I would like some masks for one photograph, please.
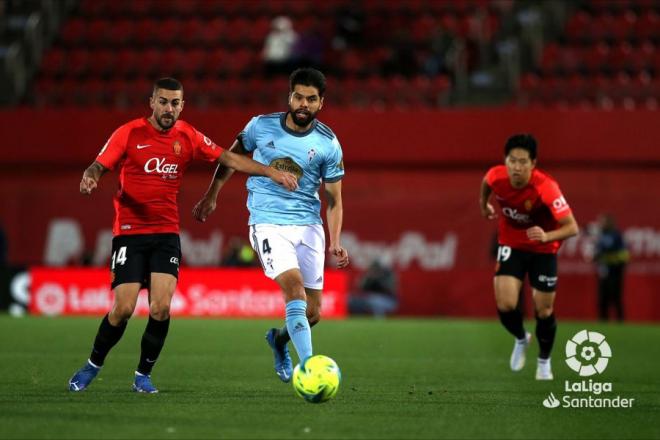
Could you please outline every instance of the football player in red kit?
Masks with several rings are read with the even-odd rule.
[[[479,202],[481,214],[490,220],[499,217],[489,201],[493,193],[500,206],[497,261],[494,279],[495,298],[499,316],[503,325],[516,339],[510,361],[512,371],[519,371],[524,367],[526,350],[532,335],[524,330],[522,313],[515,306],[526,274],[532,287],[536,319],[536,335],[540,346],[536,374],[536,380],[553,380],[550,356],[556,332],[556,322],[553,311],[557,285],[557,253],[562,241],[578,234],[578,225],[566,200],[562,194],[556,181],[548,174],[536,168],[537,143],[533,136],[528,134],[517,134],[508,139],[504,148],[505,164],[492,167],[482,180]]]
[[[158,391],[151,382],[150,374],[164,344],[168,332],[170,303],[176,287],[181,256],[177,196],[184,171],[194,159],[220,163],[224,166],[253,175],[267,176],[290,191],[297,189],[297,181],[294,176],[263,165],[246,157],[224,150],[189,124],[178,119],[184,105],[183,88],[180,82],[172,78],[162,78],[154,84],[150,105],[153,112],[151,116],[130,121],[117,129],[103,147],[94,162],[85,170],[80,185],[81,194],[90,194],[97,186],[102,175],[109,170],[119,168],[119,187],[114,197],[115,212],[111,261],[112,283],[115,299],[112,309],[103,319],[97,333],[91,354],[84,366],[69,380],[69,391],[83,391],[98,374],[110,349],[119,341],[135,308],[139,291],[143,287],[149,288],[149,319],[141,341],[141,354],[132,389],[138,392],[154,393]]]

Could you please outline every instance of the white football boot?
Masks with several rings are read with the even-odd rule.
[[[551,362],[550,358],[544,359],[539,358],[538,360],[536,374],[536,380],[553,380],[553,375],[551,367]]]
[[[525,365],[526,357],[526,352],[531,340],[531,333],[526,332],[524,339],[520,340],[516,339],[514,345],[510,360],[510,367],[512,371],[516,372],[522,370]]]

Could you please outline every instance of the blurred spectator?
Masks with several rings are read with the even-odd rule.
[[[599,232],[596,242],[594,260],[597,265],[598,282],[599,316],[600,320],[608,320],[610,306],[614,307],[618,321],[623,321],[624,315],[622,300],[624,271],[629,259],[629,253],[626,247],[621,233],[617,228],[613,217],[608,214],[602,214],[598,220]]]
[[[344,50],[351,46],[362,46],[364,39],[364,29],[366,21],[366,15],[359,2],[348,2],[338,9],[336,15],[336,30],[332,45],[335,50]]]
[[[370,266],[359,281],[358,292],[351,294],[349,297],[348,307],[351,314],[370,314],[376,317],[383,317],[396,311],[398,306],[397,289],[397,280],[396,275],[393,270],[378,260],[374,260]]]
[[[292,62],[293,48],[296,43],[298,36],[293,27],[292,21],[287,16],[279,16],[274,18],[271,24],[271,30],[266,37],[263,52],[263,57],[265,64],[266,74],[270,75],[290,72]]]
[[[323,57],[325,49],[325,43],[320,31],[320,25],[316,20],[306,31],[301,34],[297,40],[293,50],[293,55],[295,63],[295,67],[313,67],[319,69],[323,69]]]
[[[239,237],[235,236],[230,239],[227,251],[222,263],[223,266],[234,267],[252,267],[258,265],[257,257],[254,251],[248,242]]]
[[[423,68],[426,75],[433,77],[439,74],[443,74],[450,73],[447,64],[447,55],[453,44],[454,37],[443,29],[441,26],[437,26],[433,31],[429,43],[429,47],[430,51],[424,62]]]
[[[384,73],[386,76],[397,75],[402,75],[406,77],[412,77],[418,72],[418,68],[414,43],[409,32],[401,28],[395,35],[391,44],[391,51],[389,59],[384,63]]]

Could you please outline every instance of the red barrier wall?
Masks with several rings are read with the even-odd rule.
[[[640,320],[660,320],[660,309],[655,288],[660,280],[660,147],[660,124],[655,124],[656,112],[606,112],[494,111],[419,113],[324,112],[324,119],[340,136],[346,156],[347,175],[344,181],[345,232],[344,241],[352,257],[352,280],[377,256],[391,263],[400,275],[401,314],[434,315],[493,316],[491,240],[496,226],[480,217],[477,207],[478,186],[488,166],[500,162],[503,142],[511,132],[532,130],[540,140],[540,165],[557,178],[583,229],[602,212],[612,212],[625,232],[634,258],[628,269],[625,298],[628,318]],[[0,198],[0,217],[10,240],[10,260],[16,263],[43,264],[46,257],[73,261],[85,248],[92,251],[98,264],[106,263],[113,215],[111,198],[116,186],[115,175],[107,175],[92,198],[78,195],[78,183],[82,172],[113,129],[131,116],[123,113],[65,111],[54,113],[25,111],[1,115],[0,122],[16,129],[2,131],[6,148],[0,156]],[[180,197],[184,252],[183,265],[217,265],[221,249],[233,235],[247,237],[244,178],[236,175],[223,191],[216,214],[205,224],[196,223],[190,216],[191,208],[208,186],[213,167],[199,166],[184,176]],[[567,318],[594,318],[596,313],[595,275],[589,259],[591,238],[585,234],[565,244],[560,259],[558,314]],[[227,144],[251,115],[243,112],[197,114],[186,109],[186,118],[221,143]],[[79,122],[85,130],[74,129]]]

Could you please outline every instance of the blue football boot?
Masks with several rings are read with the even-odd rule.
[[[69,381],[69,391],[78,392],[82,391],[88,387],[89,385],[97,375],[100,370],[100,367],[96,367],[88,360],[85,365],[74,374]]]
[[[152,383],[149,375],[143,375],[136,372],[135,376],[135,380],[132,387],[133,391],[141,393],[158,393],[158,389],[156,389]]]
[[[273,328],[266,333],[266,339],[273,352],[274,358],[274,369],[277,375],[283,382],[287,383],[290,381],[293,372],[292,361],[286,344],[280,347],[275,343],[275,337],[278,330],[279,329]]]

